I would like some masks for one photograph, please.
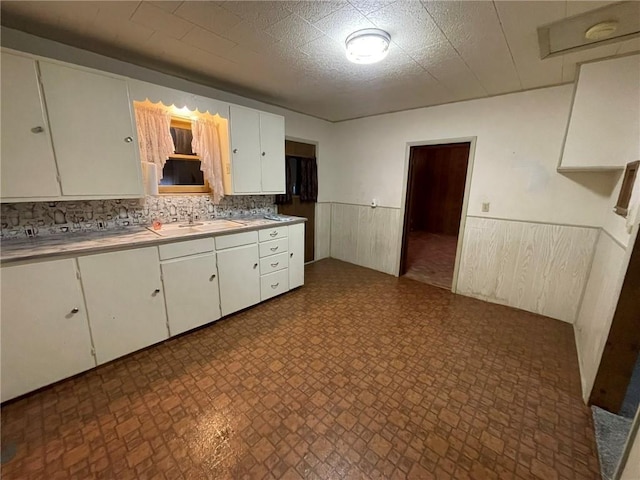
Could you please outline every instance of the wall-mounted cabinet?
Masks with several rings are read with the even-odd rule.
[[[225,171],[230,178],[228,194],[264,194],[285,193],[285,157],[284,146],[285,140],[284,117],[243,107],[231,105],[230,110],[230,133],[231,163]]]
[[[558,169],[562,171],[595,170],[614,170],[623,169],[625,164],[640,159],[640,54],[581,64],[561,158]]]
[[[2,160],[1,169],[3,201],[20,201],[119,198],[135,198],[144,196],[136,137],[129,100],[127,85],[124,79],[54,62],[45,61],[3,51],[2,112]]]

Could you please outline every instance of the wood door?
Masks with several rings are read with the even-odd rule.
[[[1,94],[1,173],[0,178],[1,182],[0,191],[3,199],[10,199],[59,197],[61,192],[57,177],[57,172],[48,123],[44,111],[44,106],[39,85],[36,62],[29,58],[1,52],[2,71]]]
[[[51,128],[51,133],[60,175],[63,195],[76,196],[143,197],[144,193],[142,182],[137,140],[128,94],[127,84],[125,80],[47,62],[40,62],[41,77]]]
[[[230,126],[233,189],[235,194],[261,193],[260,141],[260,115],[258,111],[233,105],[230,109]]]
[[[288,239],[289,237],[289,288],[292,289],[304,285],[304,279],[305,229],[304,223],[289,226]]]
[[[167,322],[157,246],[137,249],[86,256],[78,259],[98,364],[104,363],[168,338]]]
[[[207,253],[163,262],[161,266],[170,336],[176,335],[216,320],[221,317],[217,269],[215,253]]]
[[[262,182],[262,192],[267,193],[285,193],[285,131],[284,118],[280,116],[261,112],[260,117],[261,170]]]
[[[223,316],[230,314],[253,305],[259,303],[261,298],[260,289],[260,280],[258,246],[255,244],[228,249],[217,252],[219,277],[221,310]]]
[[[91,337],[80,284],[77,274],[75,260],[65,259],[2,268],[1,297],[1,401],[7,400],[97,366],[92,353]]]

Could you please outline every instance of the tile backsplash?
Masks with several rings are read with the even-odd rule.
[[[223,198],[219,204],[213,204],[210,195],[163,195],[161,196],[148,196],[142,199],[120,200],[98,200],[74,201],[18,203],[1,204],[1,238],[4,239],[116,229],[131,226],[149,226],[156,218],[163,223],[186,221],[191,213],[194,219],[209,219],[236,216],[259,215],[276,212],[274,195],[238,196],[228,196]]]

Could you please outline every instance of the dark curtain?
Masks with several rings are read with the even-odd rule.
[[[318,193],[317,163],[315,158],[300,158],[299,179],[300,202],[317,202]]]
[[[276,195],[275,204],[288,204],[292,203],[292,197],[294,180],[290,163],[288,157],[285,162],[285,194],[280,194]]]

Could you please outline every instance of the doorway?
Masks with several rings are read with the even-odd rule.
[[[315,258],[315,210],[317,199],[317,178],[316,145],[290,140],[285,140],[286,193],[282,195],[277,195],[278,213],[307,218],[305,229],[305,263],[312,262]]]
[[[448,289],[452,288],[459,231],[464,199],[465,187],[471,146],[470,142],[415,146],[410,147],[405,213],[400,268],[399,275],[436,286]]]

